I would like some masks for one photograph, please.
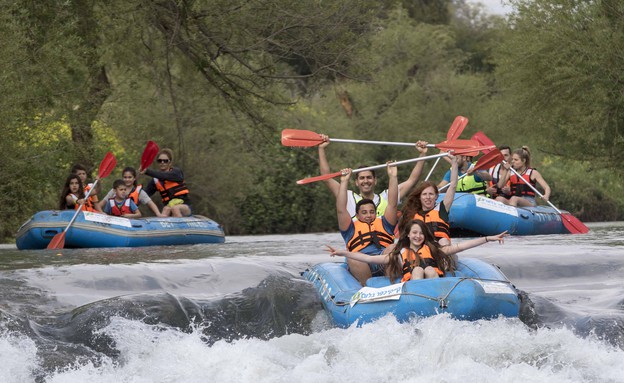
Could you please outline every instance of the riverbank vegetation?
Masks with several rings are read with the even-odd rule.
[[[434,143],[442,141],[455,115],[466,116],[470,121],[461,139],[483,130],[496,144],[531,147],[536,166],[553,188],[552,203],[586,221],[624,220],[622,169],[624,146],[623,50],[624,5],[617,1],[510,0],[516,11],[507,18],[492,16],[462,0],[413,1],[385,0],[292,1],[288,0],[211,1],[80,0],[36,2],[0,0],[0,118],[2,130],[0,170],[3,174],[0,237],[8,241],[26,219],[36,211],[55,208],[62,182],[75,161],[96,169],[107,150],[114,153],[120,166],[103,182],[106,190],[126,165],[138,167],[142,150],[149,139],[173,149],[191,190],[194,213],[208,216],[223,224],[227,234],[293,233],[336,230],[334,202],[324,184],[296,185],[295,180],[319,174],[316,148],[281,147],[280,132],[284,128],[307,129],[333,137],[408,142],[424,139]],[[327,148],[332,170],[417,157],[415,149],[334,143]],[[439,180],[446,168],[439,166],[431,178]],[[411,168],[401,166],[398,177],[406,178]],[[380,184],[387,183],[381,171]]]

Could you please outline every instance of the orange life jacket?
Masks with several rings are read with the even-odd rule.
[[[444,272],[438,268],[437,264],[431,254],[430,248],[426,245],[424,243],[416,253],[410,248],[405,248],[401,249],[401,254],[403,263],[402,268],[403,273],[402,282],[410,281],[411,277],[411,273],[415,267],[420,267],[424,269],[429,266],[433,267],[435,269],[439,276],[443,276]]]
[[[510,187],[513,195],[518,196],[524,196],[535,197],[535,192],[524,182],[514,172],[510,178]],[[527,168],[520,176],[530,184],[535,186],[535,181],[531,180],[532,168]]]
[[[417,219],[423,221],[431,231],[437,239],[446,238],[450,240],[450,228],[448,223],[440,217],[439,210],[442,204],[438,204],[435,208],[425,213],[423,217],[418,211],[414,216],[413,219]]]
[[[132,199],[137,206],[139,205],[139,196],[142,189],[142,185],[138,185],[133,188],[133,190],[128,194],[127,198],[130,199]]]
[[[394,238],[393,234],[386,231],[381,217],[378,217],[370,224],[357,220],[353,221],[354,229],[353,235],[347,242],[347,248],[352,252],[356,252],[360,251],[368,246],[372,243],[381,250],[394,242]]]
[[[94,208],[92,203],[89,198],[84,204],[82,208],[82,211],[98,212],[99,214],[99,211]],[[74,204],[73,208],[74,210],[78,210],[80,206],[76,201],[81,198],[76,195],[72,193],[71,194],[74,199]],[[71,209],[71,206],[68,206],[68,209]]]
[[[155,185],[161,196],[163,204],[167,204],[171,199],[177,198],[181,198],[185,200],[189,192],[189,191],[184,182],[185,181],[179,182],[165,180],[161,182],[158,178],[153,178]]]

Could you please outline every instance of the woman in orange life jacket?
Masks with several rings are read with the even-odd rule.
[[[160,193],[163,204],[162,216],[166,216],[183,217],[191,215],[191,208],[189,195],[189,191],[185,184],[183,172],[178,168],[173,166],[173,153],[171,149],[163,149],[158,153],[156,162],[159,170],[145,169],[141,170],[141,174],[144,174],[153,177],[144,189],[148,196],[152,195],[157,191]]]
[[[84,192],[83,185],[81,179],[78,175],[74,174],[70,174],[66,179],[61,193],[58,206],[59,210],[76,209],[80,204],[84,202]]]
[[[397,207],[398,193],[397,170],[396,166],[387,166],[389,180],[388,191],[388,203],[382,217],[377,217],[375,202],[369,199],[362,199],[356,205],[356,220],[352,219],[347,207],[348,201],[347,190],[350,177],[352,173],[351,169],[343,169],[336,201],[336,206],[339,229],[349,251],[356,251],[365,254],[380,254],[395,241],[393,233],[397,222]],[[350,273],[364,286],[367,279],[374,275],[383,275],[383,269],[380,265],[368,264],[359,260],[346,259]]]
[[[448,222],[448,216],[454,199],[458,177],[458,156],[451,156],[451,170],[450,185],[441,204],[436,203],[439,193],[436,184],[430,181],[425,181],[418,184],[416,188],[408,197],[401,211],[401,218],[399,224],[399,232],[402,236],[405,227],[412,219],[419,219],[425,222],[442,247],[447,246],[451,244],[450,235],[450,228]]]
[[[125,167],[122,172],[122,178],[127,189],[127,196],[138,206],[146,204],[156,217],[162,217],[161,213],[156,205],[142,188],[142,185],[137,185],[135,168],[131,167]],[[115,190],[113,187],[102,200],[96,204],[96,207],[100,212],[109,199],[115,197]]]
[[[529,148],[526,145],[521,148],[513,151],[511,159],[511,163],[504,164],[505,170],[499,185],[509,182],[510,191],[512,196],[508,200],[504,198],[498,197],[497,200],[511,206],[526,207],[536,206],[535,193],[522,179],[523,179],[535,187],[538,183],[543,189],[543,200],[548,201],[551,193],[551,189],[540,173],[535,169],[530,167],[531,156]],[[508,169],[511,167],[514,169],[518,175]]]
[[[114,198],[107,199],[103,209],[106,214],[120,217],[131,218],[141,218],[141,213],[137,206],[131,198],[128,198],[128,189],[124,181],[120,179],[113,181]]]
[[[508,235],[506,231],[497,235],[478,238],[443,247],[439,245],[432,233],[428,229],[427,225],[420,220],[412,220],[406,225],[397,245],[390,253],[378,255],[368,255],[356,252],[350,252],[346,250],[337,250],[330,246],[326,245],[327,249],[331,256],[344,256],[351,259],[369,263],[385,265],[385,274],[393,284],[399,277],[402,282],[419,279],[444,277],[446,271],[451,272],[455,270],[456,263],[452,256],[453,254],[491,242],[497,241],[503,243],[504,237]]]
[[[71,173],[79,176],[81,180],[83,187],[85,196],[91,188],[93,188],[94,183],[87,183],[87,171],[86,167],[81,164],[77,163],[71,167]],[[89,197],[85,204],[86,205],[82,208],[86,211],[91,211],[95,212],[100,210],[97,209],[97,204],[99,200],[97,195],[101,190],[101,185],[98,181],[98,183],[93,191],[89,195]],[[98,179],[98,177],[95,178]]]

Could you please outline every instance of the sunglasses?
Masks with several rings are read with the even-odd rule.
[[[168,159],[157,159],[157,162],[160,163],[168,163],[171,161]]]

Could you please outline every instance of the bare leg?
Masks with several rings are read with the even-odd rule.
[[[424,271],[421,267],[417,267],[413,269],[411,273],[412,274],[411,279],[412,280],[416,280],[423,279],[425,274],[424,275]]]
[[[439,276],[437,272],[433,267],[429,266],[424,270],[425,278],[427,279],[434,278],[438,278]]]
[[[167,217],[171,216],[172,210],[172,208],[168,206],[164,206],[161,215],[165,217]]]
[[[369,266],[367,263],[350,259],[347,259],[348,268],[351,274],[360,282],[362,286],[365,286],[367,280],[372,277],[372,274]]]
[[[499,196],[495,198],[495,200],[505,204],[508,205],[510,205],[510,200],[506,198]]]
[[[184,204],[180,204],[172,207],[172,215],[175,217],[184,217],[189,216],[191,215],[191,211],[188,205]]]

